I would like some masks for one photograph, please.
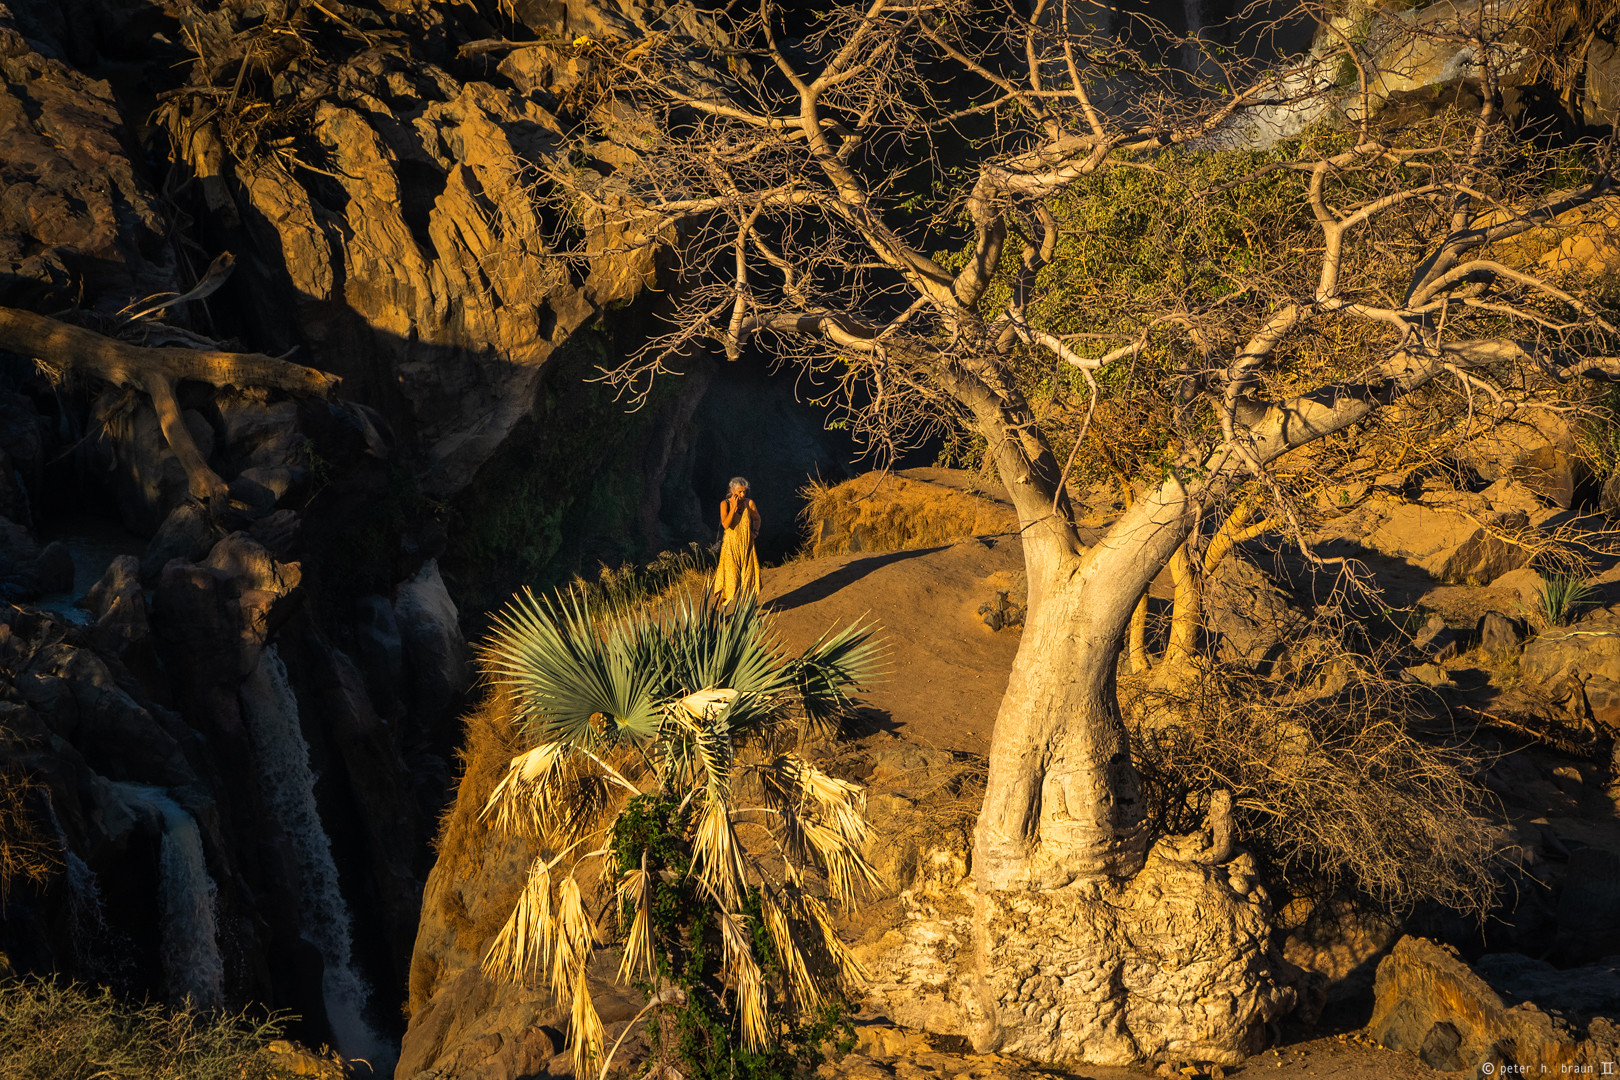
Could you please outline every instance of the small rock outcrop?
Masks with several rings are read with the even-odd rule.
[[[1563,971],[1519,955],[1486,956],[1471,968],[1451,948],[1408,936],[1379,964],[1375,983],[1376,1005],[1367,1030],[1382,1045],[1411,1052],[1430,1067],[1443,1072],[1468,1071],[1475,1075],[1599,1075],[1603,1062],[1620,1061],[1620,1027],[1612,1019],[1620,1013],[1620,970],[1608,964]]]

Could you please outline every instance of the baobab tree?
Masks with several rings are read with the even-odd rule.
[[[715,343],[731,358],[760,345],[843,382],[852,423],[878,444],[893,444],[943,416],[978,434],[1019,517],[1029,585],[1026,628],[991,740],[987,791],[972,845],[973,949],[952,1014],[978,1045],[1051,1061],[1128,1061],[1162,1054],[1229,1062],[1252,1050],[1261,1027],[1292,1000],[1267,963],[1267,910],[1248,873],[1221,866],[1233,853],[1218,821],[1208,843],[1152,845],[1115,688],[1116,669],[1134,610],[1151,582],[1239,487],[1270,497],[1273,467],[1304,446],[1352,430],[1439,379],[1453,379],[1491,406],[1512,404],[1498,383],[1511,369],[1534,368],[1558,381],[1615,370],[1615,327],[1582,296],[1524,268],[1509,249],[1563,227],[1616,190],[1601,146],[1568,161],[1559,184],[1526,165],[1501,114],[1501,80],[1528,40],[1494,4],[1410,32],[1469,57],[1482,104],[1470,115],[1409,132],[1379,127],[1380,55],[1414,56],[1385,42],[1377,56],[1325,21],[1311,56],[1253,64],[1139,21],[1094,31],[1092,10],[1071,1],[874,0],[807,18],[765,0],[610,42],[576,42],[602,66],[595,135],[635,149],[635,162],[610,170],[587,167],[590,143],[547,179],[590,237],[582,252],[668,242],[680,257],[680,312],[670,333],[607,375],[633,396],[699,342]],[[1166,302],[1113,342],[1056,333],[1041,318],[1069,189],[1102,169],[1175,167],[1171,150],[1236,148],[1257,117],[1274,128],[1279,117],[1336,125],[1337,136],[1301,141],[1255,169],[1286,174],[1308,232],[1295,276],[1250,281],[1234,266],[1230,291],[1195,305]],[[1082,544],[1064,474],[1014,371],[1018,361],[1077,371],[1094,396],[1101,380],[1169,379],[1182,419],[1172,449],[1139,477],[1132,504],[1092,546]],[[1303,383],[1293,350],[1325,333],[1357,343]],[[1138,366],[1146,348],[1169,336],[1191,343],[1177,370]],[[1200,55],[1194,76],[1162,63],[1191,49]],[[1278,492],[1278,528],[1290,531],[1287,503]],[[1402,288],[1383,289],[1393,259]],[[1374,241],[1400,223],[1394,246]]]

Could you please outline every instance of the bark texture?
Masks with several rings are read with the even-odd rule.
[[[904,914],[897,927],[855,949],[871,972],[867,1003],[902,1024],[940,1033],[969,1033],[980,1053],[992,1051],[1060,1064],[1124,1064],[1169,1059],[1235,1064],[1264,1045],[1266,1024],[1291,1010],[1297,997],[1284,976],[1288,966],[1270,946],[1272,911],[1249,854],[1218,850],[1219,836],[1167,837],[1154,847],[1135,876],[1119,883],[1083,882],[1050,891],[978,891],[966,877],[966,861],[937,850],[929,853],[920,886],[903,897]]]

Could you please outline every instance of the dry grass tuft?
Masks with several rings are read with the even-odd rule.
[[[273,1051],[270,1044],[281,1035],[279,1018],[198,1012],[187,1008],[169,1009],[156,1004],[132,1005],[115,998],[110,991],[29,978],[0,984],[0,1077],[34,1080],[89,1080],[100,1077],[124,1080],[273,1080],[291,1075],[283,1054]]]
[[[0,902],[8,897],[13,886],[20,882],[45,883],[59,868],[62,862],[55,840],[43,826],[31,796],[36,784],[27,776],[13,768],[0,773]]]
[[[940,485],[874,472],[831,486],[813,480],[803,491],[807,502],[801,517],[806,533],[806,552],[811,558],[850,553],[904,550],[956,542],[976,536],[1017,532],[1018,522],[1013,509],[989,499]]]

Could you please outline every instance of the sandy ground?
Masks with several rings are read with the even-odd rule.
[[[1016,628],[991,632],[977,612],[978,607],[1015,583],[1022,570],[1021,543],[1009,537],[920,550],[797,561],[763,571],[762,596],[776,614],[776,624],[787,645],[802,649],[828,630],[861,620],[875,623],[887,646],[887,674],[863,697],[884,715],[879,724],[910,741],[951,750],[985,754],[999,701],[1005,689],[1020,636]]]
[[[1327,1036],[1288,1044],[1256,1055],[1240,1066],[1223,1070],[1226,1077],[1238,1077],[1244,1080],[1282,1080],[1286,1078],[1319,1078],[1323,1080],[1427,1080],[1450,1076],[1459,1077],[1466,1074],[1435,1072],[1412,1055],[1365,1044],[1352,1037]],[[1140,1080],[1153,1074],[1145,1069],[1119,1068],[1083,1068],[1068,1075],[1086,1080]]]

